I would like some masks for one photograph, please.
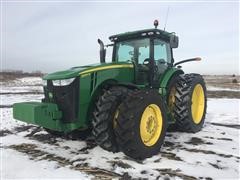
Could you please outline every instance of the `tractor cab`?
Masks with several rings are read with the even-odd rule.
[[[159,86],[160,77],[166,70],[168,68],[173,66],[174,61],[172,53],[172,48],[178,48],[178,37],[173,33],[169,33],[165,31],[157,29],[158,22],[154,21],[155,29],[148,29],[137,31],[124,33],[111,36],[109,38],[113,43],[113,48],[112,61],[117,63],[122,62],[126,62],[133,63],[135,68],[135,83],[138,84],[144,84],[144,85],[148,84],[151,86]]]

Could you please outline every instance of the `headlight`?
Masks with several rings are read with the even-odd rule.
[[[47,86],[47,80],[42,80],[42,82],[43,86]]]
[[[69,79],[55,80],[52,81],[54,86],[66,86],[70,84],[74,81],[75,78],[71,78]]]

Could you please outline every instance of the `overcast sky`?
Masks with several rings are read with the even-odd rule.
[[[176,32],[180,40],[179,48],[174,50],[174,57],[176,61],[194,57],[202,57],[202,61],[184,64],[183,67],[186,72],[196,72],[204,74],[239,74],[239,3],[235,2],[221,3],[208,3],[204,2],[198,3],[171,3],[137,2],[133,3],[123,2],[98,2],[52,2],[40,1],[30,2],[26,1],[12,2],[10,0],[2,2],[1,7],[2,20],[1,24],[2,38],[1,57],[2,69],[16,69],[28,71],[40,70],[44,72],[51,72],[59,70],[63,70],[74,66],[90,64],[99,62],[99,47],[97,43],[97,38],[101,38],[105,43],[109,43],[108,37],[114,34],[148,28],[153,28],[153,23],[154,19],[158,19],[160,23],[160,28],[163,29],[168,7],[170,7],[166,30],[170,32]]]

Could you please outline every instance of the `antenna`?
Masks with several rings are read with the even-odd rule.
[[[165,31],[167,23],[168,18],[169,10],[170,9],[168,5],[168,7],[167,12],[165,20],[164,31]]]

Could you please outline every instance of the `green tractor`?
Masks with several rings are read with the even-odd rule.
[[[104,149],[114,152],[121,151],[127,155],[135,159],[142,159],[153,156],[159,152],[164,140],[167,129],[174,129],[185,132],[194,133],[200,131],[204,123],[207,105],[206,96],[206,89],[204,81],[201,75],[197,74],[185,74],[179,64],[190,61],[199,61],[200,58],[189,59],[174,63],[173,53],[172,49],[178,47],[178,38],[175,33],[171,33],[158,29],[157,30],[158,22],[154,21],[155,28],[142,30],[114,35],[109,37],[112,44],[105,46],[102,41],[98,39],[100,46],[100,63],[96,64],[76,67],[63,71],[52,73],[43,77],[44,85],[44,99],[40,102],[26,102],[13,104],[13,118],[29,123],[38,125],[44,128],[49,132],[55,134],[69,134],[75,131],[83,131],[90,128],[95,139],[96,143]],[[113,46],[112,59],[111,63],[105,63],[106,47]]]

